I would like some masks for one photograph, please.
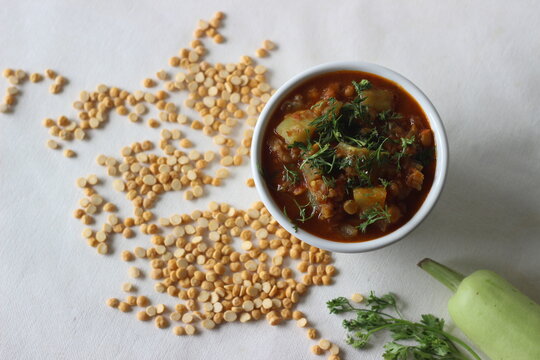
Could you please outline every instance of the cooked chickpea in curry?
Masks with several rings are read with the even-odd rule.
[[[373,239],[391,232],[409,220],[420,207],[431,187],[435,169],[435,149],[433,135],[426,117],[419,105],[406,91],[394,82],[372,74],[353,71],[342,71],[319,76],[301,85],[286,98],[274,113],[264,136],[263,165],[262,169],[273,197],[284,213],[295,225],[318,236],[334,241],[363,241]]]

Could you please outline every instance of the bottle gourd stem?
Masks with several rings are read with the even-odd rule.
[[[453,292],[457,292],[456,291],[459,285],[465,276],[429,258],[426,258],[418,263],[418,266],[428,273],[433,277],[439,281]]]

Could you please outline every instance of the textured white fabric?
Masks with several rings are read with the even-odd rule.
[[[0,15],[0,66],[39,71],[51,67],[71,80],[62,95],[50,96],[47,83],[25,85],[14,114],[0,116],[0,359],[312,359],[308,348],[314,343],[292,323],[272,328],[265,323],[230,324],[194,337],[178,337],[104,306],[107,297],[123,295],[119,285],[127,279],[128,264],[119,261],[119,250],[143,244],[146,239],[114,240],[115,256],[99,257],[80,236],[82,225],[70,216],[81,194],[73,183],[78,176],[95,173],[103,177],[104,171],[93,161],[98,153],[117,154],[121,146],[137,140],[158,139],[159,132],[114,116],[103,131],[92,132],[92,141],[74,144],[78,159],[65,159],[60,152],[50,151],[43,146],[48,136],[40,121],[46,116],[75,115],[70,105],[80,91],[104,83],[134,90],[140,88],[140,80],[167,66],[167,59],[188,43],[198,18],[209,18],[217,9],[227,12],[223,33],[228,41],[221,47],[210,42],[210,61],[236,61],[241,54],[252,54],[265,38],[273,39],[280,48],[261,62],[271,68],[271,82],[275,87],[305,68],[328,61],[359,60],[375,62],[394,69],[413,81],[428,95],[438,109],[448,131],[451,160],[446,188],[434,211],[418,229],[400,243],[372,253],[335,256],[339,273],[333,286],[313,288],[299,306],[324,337],[343,345],[344,332],[339,317],[326,314],[325,301],[335,296],[370,291],[392,291],[402,296],[406,313],[413,317],[427,311],[447,318],[446,302],[451,293],[414,266],[421,258],[430,256],[466,273],[479,268],[494,269],[535,299],[540,301],[540,269],[538,265],[540,218],[540,129],[539,3],[531,1],[285,1],[38,1],[2,1]],[[257,200],[255,191],[243,185],[250,172],[246,164],[221,188],[211,188],[208,196],[189,205],[178,195],[168,195],[159,203],[158,211],[163,215],[204,207],[209,200],[226,201],[242,208]],[[361,352],[343,346],[346,359],[380,359],[380,346]],[[105,196],[122,205],[126,216],[129,203],[113,191],[107,178]],[[197,141],[198,149],[215,148],[210,140],[201,136]],[[151,280],[140,285],[142,293],[153,294]],[[167,301],[167,297],[151,296],[154,301]],[[7,81],[0,80],[3,93]]]

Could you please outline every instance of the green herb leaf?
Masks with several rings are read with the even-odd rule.
[[[304,205],[300,205],[296,200],[297,199],[292,199],[295,203],[299,210],[299,218],[295,219],[303,223],[307,221],[312,218],[315,214],[315,207],[311,201]],[[310,206],[311,208],[311,212],[308,216],[307,211],[307,210]]]
[[[410,347],[405,345],[400,344],[393,342],[391,342],[384,345],[385,352],[382,357],[386,360],[407,360],[410,355]]]
[[[389,181],[383,178],[379,178],[379,180],[382,186],[386,189],[391,183],[391,181]]]
[[[293,228],[295,231],[296,232],[298,231],[298,227],[289,216],[287,212],[286,207],[283,207],[283,211],[282,211],[285,217],[293,224]]]
[[[329,98],[325,104],[329,107],[322,114],[312,121],[309,125],[315,127],[315,131],[318,135],[318,142],[326,144],[335,141],[339,142],[342,141],[344,132],[347,124],[343,121],[344,119],[338,109],[342,105],[334,98]],[[322,106],[323,102],[320,103]]]
[[[328,188],[332,188],[335,187],[336,183],[336,180],[334,178],[325,176],[323,174],[322,179],[324,183]]]
[[[410,137],[412,138],[401,138],[401,151],[395,155],[396,158],[398,170],[402,169],[401,168],[401,160],[406,154],[407,148],[415,142],[415,136]]]
[[[367,90],[371,88],[371,84],[368,80],[364,79],[363,78],[360,82],[352,81],[352,85],[354,86],[358,96],[361,96],[361,92],[365,90]]]
[[[344,297],[338,297],[327,302],[326,304],[331,314],[337,314],[350,311],[354,309],[347,299]]]
[[[385,221],[390,222],[391,215],[389,212],[387,207],[383,208],[379,207],[374,207],[369,209],[365,211],[361,214],[360,219],[365,221],[356,227],[364,233],[367,231],[367,227],[379,221]]]
[[[376,311],[380,311],[385,309],[389,307],[396,309],[396,297],[392,294],[386,294],[381,297],[377,297],[373,291],[371,291],[369,296],[367,299],[367,304],[371,310]]]
[[[296,171],[290,169],[285,165],[283,165],[284,171],[283,175],[283,179],[290,184],[294,186],[295,185],[299,182],[299,173]]]
[[[304,161],[301,163],[300,168],[301,170],[307,163],[312,168],[316,170],[322,174],[330,174],[333,170],[335,165],[336,159],[335,149],[328,144],[328,143],[323,146],[319,143],[315,143],[319,146],[319,149],[314,153],[305,157]]]
[[[443,329],[444,325],[444,320],[429,314],[425,315],[422,315],[422,319],[421,322],[427,326],[441,330]]]
[[[378,121],[379,120],[383,122],[387,122],[391,120],[395,120],[400,119],[403,117],[401,114],[393,112],[392,110],[386,110],[377,114]]]
[[[379,164],[381,164],[382,163],[384,158],[390,154],[388,152],[383,150],[384,149],[383,147],[386,141],[388,141],[388,138],[384,138],[377,147],[374,152],[371,153],[371,158]]]
[[[367,79],[362,79],[360,82],[352,81],[352,85],[353,85],[356,91],[357,95],[355,99],[350,102],[343,105],[342,109],[342,113],[347,120],[348,124],[352,124],[354,120],[362,122],[370,122],[370,117],[368,107],[361,103],[366,100],[362,93],[365,90],[371,88],[371,84]]]
[[[420,323],[404,319],[398,309],[396,297],[390,293],[379,297],[372,291],[367,300],[367,308],[354,308],[345,297],[339,297],[327,302],[327,306],[331,314],[354,313],[355,318],[343,320],[343,326],[348,332],[346,342],[356,348],[361,349],[367,347],[372,336],[387,329],[392,335],[393,340],[384,345],[385,351],[382,358],[389,360],[407,360],[412,359],[431,360],[435,359],[448,360],[463,360],[467,358],[454,343],[458,344],[477,360],[482,360],[467,344],[444,331],[444,321],[432,315],[423,315]],[[388,309],[396,312],[397,316],[386,313]],[[399,340],[406,340],[407,344],[401,344]]]

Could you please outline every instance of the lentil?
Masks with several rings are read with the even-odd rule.
[[[317,332],[317,330],[313,328],[309,328],[307,331],[307,337],[310,339],[316,339],[318,335]]]
[[[119,301],[117,298],[109,298],[106,303],[109,307],[117,308],[120,302]]]
[[[355,293],[351,296],[351,300],[354,302],[359,303],[363,302],[364,298],[361,294],[357,293]]]
[[[151,278],[156,280],[155,290],[185,302],[177,304],[169,315],[171,320],[185,322],[186,326],[175,326],[172,330],[175,335],[194,335],[197,330],[191,323],[200,322],[203,329],[211,329],[224,322],[257,320],[263,317],[273,326],[293,317],[302,328],[308,324],[305,316],[294,308],[309,285],[329,283],[333,272],[328,270],[330,255],[319,249],[311,248],[289,234],[275,222],[260,202],[246,211],[234,208],[226,204],[210,203],[207,210],[163,218],[155,215],[152,209],[165,192],[183,190],[187,200],[204,196],[206,185],[220,186],[222,180],[230,177],[230,170],[225,167],[241,165],[249,154],[253,130],[247,131],[241,143],[229,137],[243,118],[251,127],[273,91],[265,79],[266,68],[245,55],[237,64],[210,64],[202,60],[207,52],[200,40],[192,42],[192,50],[183,49],[168,61],[171,66],[183,68],[166,85],[167,91],[186,90],[190,92],[184,105],[198,111],[200,121],[187,118],[173,102],[168,102],[169,93],[161,90],[154,94],[141,91],[130,92],[100,84],[97,91],[82,92],[74,106],[79,112],[79,121],[64,119],[58,122],[46,120],[44,124],[54,136],[60,137],[61,130],[80,141],[86,137],[86,132],[104,126],[110,109],[126,116],[133,122],[144,120],[151,104],[160,111],[158,118],[147,120],[152,128],[169,122],[185,124],[212,137],[219,148],[219,162],[224,168],[217,169],[214,177],[205,174],[206,169],[217,158],[214,151],[201,152],[182,150],[194,147],[194,143],[178,130],[163,130],[159,147],[164,155],[150,154],[155,145],[148,141],[132,144],[121,149],[122,161],[101,154],[96,160],[112,177],[119,176],[112,183],[115,190],[123,193],[133,206],[132,217],[121,220],[115,215],[109,216],[101,231],[85,229],[82,235],[102,254],[108,253],[108,243],[117,232],[128,238],[134,235],[131,227],[138,226],[141,233],[152,237],[147,248],[135,247],[132,252],[125,250],[121,253],[122,260],[149,259]],[[84,223],[93,223],[92,213],[117,211],[116,207],[95,194],[94,183],[81,177],[76,183],[89,196],[75,215]],[[125,302],[118,302],[115,306],[129,312],[132,306],[147,307],[135,315],[139,320],[146,321],[153,317],[158,329],[170,325],[164,314],[167,310],[166,305],[149,306],[148,297],[131,295]],[[282,267],[288,257],[305,261],[306,274],[309,266],[321,266],[326,272],[307,273],[313,279],[305,285],[290,269]],[[196,36],[209,36],[218,44],[225,40],[217,30],[224,13],[217,13],[212,20],[200,22]],[[55,79],[53,91],[60,92],[66,78],[47,73],[48,77]],[[266,40],[256,56],[266,56],[276,45]],[[134,278],[141,276],[140,268],[130,267],[127,274]],[[155,75],[160,81],[168,80],[171,76],[162,70]],[[239,236],[242,241],[241,250],[235,252],[233,244]],[[143,87],[152,87],[157,84],[153,79],[144,79]],[[268,249],[276,251],[268,268]],[[134,285],[127,283],[121,288],[125,291],[134,291]],[[317,331],[308,328],[308,336],[315,339]],[[246,186],[253,187],[255,182],[251,178],[246,181]],[[160,220],[153,224],[154,217]]]
[[[318,345],[313,345],[311,348],[312,353],[316,355],[320,355],[324,353],[324,349],[323,351]]]

